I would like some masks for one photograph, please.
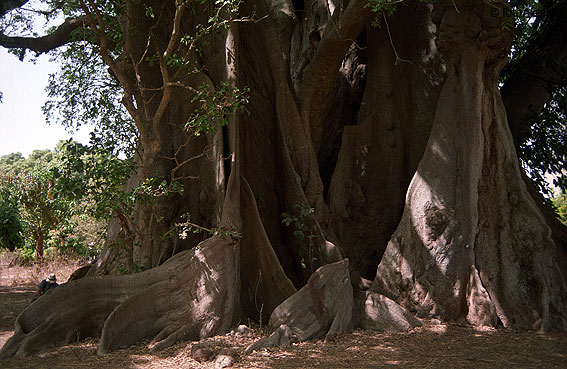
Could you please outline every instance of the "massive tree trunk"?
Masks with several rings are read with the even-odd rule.
[[[317,267],[349,257],[350,263],[335,264],[353,276],[338,279],[354,284],[353,298],[359,301],[341,312],[341,332],[351,324],[347,312],[365,305],[369,310],[354,320],[368,327],[409,327],[417,325],[396,303],[422,317],[438,317],[444,320],[467,320],[473,324],[541,329],[567,329],[565,280],[557,265],[548,226],[523,184],[496,79],[506,57],[510,34],[504,31],[499,18],[490,16],[490,6],[484,1],[442,1],[431,4],[409,1],[391,17],[382,17],[380,29],[369,26],[370,14],[363,1],[302,3],[285,1],[243,2],[239,16],[256,15],[255,21],[233,23],[228,32],[211,36],[197,59],[208,69],[183,78],[184,83],[195,86],[206,80],[214,90],[224,79],[251,90],[247,112],[235,114],[229,126],[195,138],[180,127],[195,107],[190,92],[174,89],[159,120],[151,120],[161,111],[157,101],[166,94],[163,70],[144,64],[124,68],[129,60],[140,60],[147,46],[147,30],[165,50],[178,9],[169,2],[152,4],[165,10],[155,27],[141,26],[125,50],[131,54],[114,68],[129,87],[138,78],[156,94],[151,100],[131,92],[136,107],[148,105],[138,118],[143,151],[137,181],[142,182],[156,173],[170,180],[178,177],[187,191],[140,206],[124,223],[134,233],[132,260],[154,269],[138,274],[119,277],[94,277],[76,281],[31,305],[17,320],[17,333],[2,350],[2,355],[23,355],[50,343],[63,344],[87,335],[102,336],[99,353],[149,337],[159,348],[180,339],[195,339],[225,331],[236,318],[264,319],[290,305],[304,307],[334,300],[323,294],[311,302],[301,300],[310,293],[301,291],[278,310],[277,306],[304,285]],[[203,236],[182,240],[169,230],[187,213],[202,226],[230,232],[238,241],[212,237],[193,249]],[[101,304],[96,322],[85,322],[77,309],[60,315],[59,301],[85,295],[87,286],[94,300],[73,299],[78,307],[90,312],[91,304]],[[128,20],[134,24],[148,22],[143,6],[132,4]],[[378,323],[377,312],[388,310],[405,319],[403,324]],[[107,272],[118,247],[108,247],[96,269]],[[186,13],[180,25],[188,31],[207,17]],[[33,320],[33,314],[47,306],[52,313],[44,324]],[[371,291],[360,291],[361,277],[374,278]],[[326,335],[331,318],[318,325],[315,336]],[[284,211],[297,221],[288,226],[281,224]],[[129,336],[123,328],[138,320],[134,334]],[[229,297],[229,305],[220,307],[217,300]],[[52,328],[63,333],[50,339]],[[324,275],[334,268],[318,269]],[[286,322],[302,321],[288,316]]]
[[[500,321],[504,326],[533,329],[565,329],[565,280],[554,259],[554,248],[549,229],[522,181],[512,139],[507,125],[505,111],[497,87],[497,76],[505,60],[507,41],[499,23],[489,16],[488,7],[478,4],[464,4],[457,9],[446,8],[440,17],[439,44],[447,64],[447,77],[438,100],[431,134],[427,147],[407,192],[405,209],[399,226],[392,236],[378,269],[373,289],[384,293],[421,316],[435,316],[445,320],[464,318],[474,324],[496,325]]]
[[[380,28],[368,27],[366,38],[367,77],[365,90],[356,125],[344,127],[340,151],[328,194],[332,228],[345,249],[345,255],[364,277],[372,279],[391,235],[400,221],[405,193],[422,155],[429,136],[441,84],[444,79],[441,56],[435,45],[430,8],[412,3],[409,7],[400,7],[392,18],[387,18],[388,28],[384,25]]]

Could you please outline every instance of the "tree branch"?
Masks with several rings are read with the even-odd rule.
[[[0,1],[0,17],[4,15],[10,11],[21,7],[26,4],[29,0],[2,0],[4,1]]]
[[[85,16],[67,19],[52,33],[48,35],[36,38],[32,37],[13,37],[0,34],[0,45],[6,48],[18,48],[29,49],[39,54],[41,54],[57,48],[71,41],[72,41],[72,34],[76,29],[83,28],[87,20]]]
[[[80,0],[80,6],[86,15],[86,18],[90,26],[98,36],[100,44],[100,53],[104,61],[109,67],[111,71],[122,87],[124,91],[124,95],[122,102],[134,120],[139,132],[141,141],[145,142],[149,136],[143,118],[134,104],[135,92],[124,70],[111,56],[108,51],[108,40],[103,29],[104,21],[100,12],[94,3],[90,0],[88,2],[94,12],[94,16],[83,0]]]
[[[158,141],[161,142],[160,127],[161,121],[171,99],[171,89],[169,71],[167,63],[170,56],[174,51],[177,46],[178,42],[181,37],[181,31],[180,29],[181,21],[185,8],[185,4],[181,1],[177,0],[176,3],[176,9],[174,17],[173,28],[166,50],[162,52],[157,41],[154,38],[154,44],[159,56],[159,64],[163,82],[163,94],[153,119],[153,132]]]

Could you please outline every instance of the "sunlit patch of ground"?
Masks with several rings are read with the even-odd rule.
[[[404,333],[381,333],[358,330],[337,338],[334,342],[326,343],[320,340],[295,344],[287,348],[272,348],[259,350],[239,359],[233,368],[274,368],[289,369],[312,368],[514,368],[567,368],[567,334],[541,334],[530,331],[523,332],[506,329],[475,329],[465,325],[447,324],[434,321],[425,323],[423,327]],[[0,360],[0,368],[214,368],[213,362],[199,364],[190,357],[192,342],[180,343],[157,353],[150,352],[145,344],[128,347],[103,356],[96,356],[98,339],[90,339],[69,346],[48,350],[28,358]],[[19,313],[29,302],[33,296],[33,284],[15,285],[11,283],[16,277],[3,267],[0,282],[0,347],[11,336],[15,319]],[[256,329],[249,336],[231,335],[216,336],[205,341],[216,350],[232,349],[241,354],[250,343],[269,332]]]

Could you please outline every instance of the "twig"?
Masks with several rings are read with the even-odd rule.
[[[255,306],[257,310],[259,313],[259,317],[260,329],[262,326],[262,315],[264,304],[262,303],[260,308],[258,308],[257,298],[258,288],[260,283],[262,279],[262,272],[260,268],[259,271],[259,275],[258,280],[256,284],[255,292],[254,297]]]
[[[457,13],[460,14],[460,12],[456,4],[455,0],[452,0],[453,5]]]
[[[395,65],[397,65],[399,61],[410,63],[408,64],[412,64],[411,61],[404,59],[400,58],[394,45],[393,41],[387,20],[387,19],[384,12],[382,12],[382,13],[386,27],[390,42],[396,58],[394,66]]]

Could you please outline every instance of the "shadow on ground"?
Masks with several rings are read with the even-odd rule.
[[[492,368],[496,367],[519,368],[567,368],[567,334],[541,334],[531,331],[516,331],[505,329],[488,329],[479,331],[465,325],[443,324],[436,322],[426,322],[425,326],[406,333],[384,333],[357,331],[341,336],[333,342],[314,341],[297,344],[287,348],[264,349],[240,358],[233,368],[277,368],[286,369],[309,368],[377,368],[388,367],[411,368]],[[144,344],[128,347],[101,357],[96,355],[98,339],[90,339],[66,347],[54,348],[28,358],[0,360],[0,368],[214,368],[214,363],[199,364],[190,357],[192,342],[179,343],[159,353],[150,353]],[[33,287],[0,286],[0,348],[11,335],[15,319],[34,296]],[[268,331],[256,330],[249,336],[229,335],[208,338],[207,343],[216,350],[231,348],[240,353],[251,343]]]

